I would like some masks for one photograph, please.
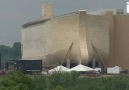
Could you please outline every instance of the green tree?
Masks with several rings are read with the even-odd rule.
[[[0,83],[0,90],[35,90],[33,88],[32,79],[26,75],[25,75],[18,71],[14,71],[16,72],[11,72],[5,76],[1,82]]]
[[[12,45],[14,46],[10,49],[9,56],[10,54],[10,58],[14,59],[18,59],[21,58],[21,43],[20,42],[16,42]]]
[[[10,60],[15,59],[20,59],[21,57],[21,43],[19,42],[15,42],[12,47],[3,45],[0,45],[0,53],[2,61],[2,65],[4,65],[4,63]]]

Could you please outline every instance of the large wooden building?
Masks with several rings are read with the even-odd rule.
[[[94,60],[101,63],[102,65],[106,67],[113,66],[118,66],[126,68],[129,67],[129,36],[129,15],[125,15],[125,14],[121,12],[117,12],[115,15],[113,11],[105,11],[101,14],[95,14],[97,15],[90,14],[85,10],[79,10],[78,12],[74,12],[63,15],[57,16],[53,16],[52,13],[52,8],[50,4],[44,4],[43,9],[43,14],[41,18],[39,20],[32,22],[27,23],[22,26],[22,59],[26,59],[33,60],[33,59],[40,60],[42,59],[44,65],[52,65],[64,63],[65,65],[69,60],[71,64],[77,64],[81,63],[86,65],[90,63]]]

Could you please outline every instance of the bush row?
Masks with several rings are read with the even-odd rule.
[[[53,74],[49,75],[33,74],[35,75],[25,75],[18,71],[14,72],[12,72],[4,76],[1,76],[0,81],[0,90],[129,90],[129,77],[128,75],[124,75],[112,77],[102,78],[93,78],[79,77],[79,73],[73,72],[69,73],[65,73],[57,72]]]

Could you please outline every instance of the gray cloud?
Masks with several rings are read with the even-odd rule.
[[[88,10],[89,11],[95,11],[101,9],[112,9],[121,8],[125,9],[126,7],[126,2],[129,0],[0,0],[0,44],[11,45],[11,47],[13,43],[17,41],[21,41],[21,27],[24,23],[28,22],[33,21],[39,18],[41,14],[41,7],[42,3],[47,2],[52,4],[54,9],[53,11],[54,15],[59,15],[71,12],[77,11],[81,8],[84,8]]]

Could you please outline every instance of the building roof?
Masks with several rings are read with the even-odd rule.
[[[22,24],[22,28],[25,28],[29,26],[38,24],[43,23],[53,18],[55,18],[67,15],[72,14],[78,14],[79,12],[80,11],[85,11],[87,10],[80,10],[79,11],[78,11],[77,11],[65,14],[64,15],[54,16],[50,18],[37,20],[35,21],[29,22],[23,25]],[[106,10],[100,10],[97,12],[87,12],[87,14],[98,15],[103,15],[101,14],[105,11],[110,11],[114,12],[114,16],[115,14],[115,9],[110,9],[112,10],[108,9]],[[41,16],[41,18],[44,18],[44,16]],[[121,15],[125,15],[127,14],[123,14]]]
[[[43,20],[39,20],[31,22],[25,23],[27,24],[22,25],[22,28],[25,28],[31,25],[33,25],[46,22],[46,21],[50,19],[45,19]]]
[[[78,14],[78,11],[74,12],[73,12],[62,15],[56,16],[46,19],[42,19],[30,22],[26,23],[27,24],[22,25],[22,28],[27,28],[29,26],[38,24],[43,23],[44,23],[49,20],[53,18],[55,18],[67,15],[72,14]]]

